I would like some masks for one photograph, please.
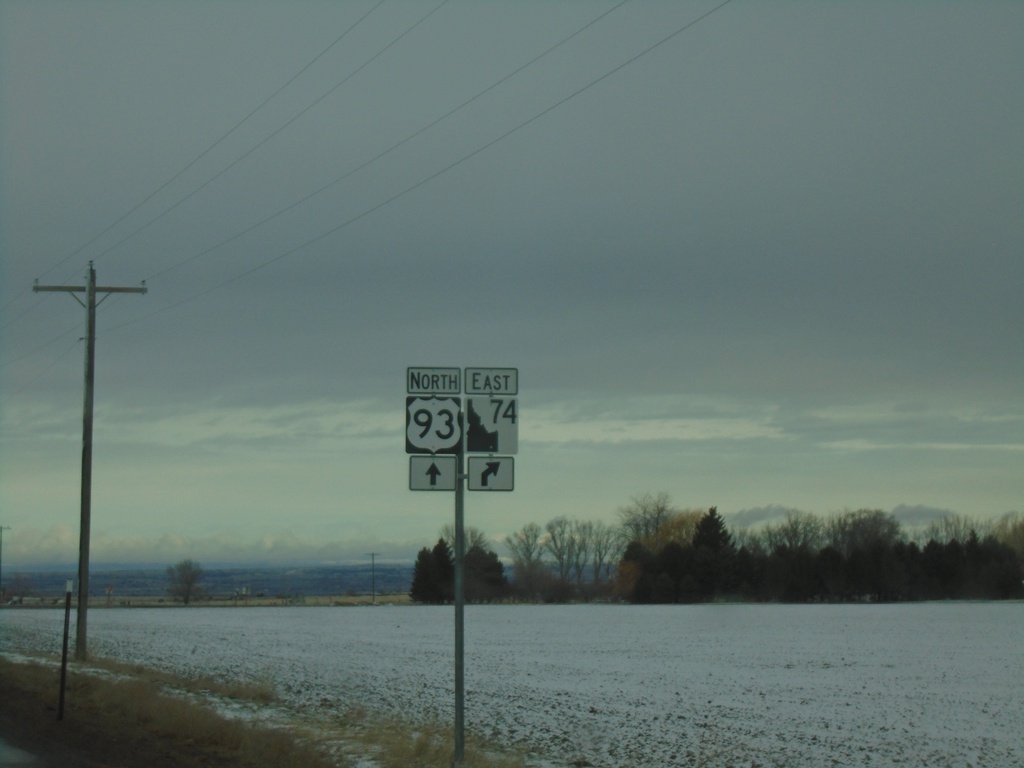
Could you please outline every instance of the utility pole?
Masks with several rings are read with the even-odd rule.
[[[146,293],[147,289],[144,283],[139,287],[127,287],[97,286],[95,267],[90,260],[86,286],[41,286],[37,280],[33,287],[34,292],[68,292],[87,310],[87,327],[85,361],[85,381],[81,483],[81,510],[78,579],[78,595],[75,656],[78,661],[87,660],[87,622],[91,510],[93,408],[95,369],[96,307],[112,293]],[[85,301],[77,297],[77,293],[85,293]],[[104,294],[98,302],[97,294]]]
[[[3,537],[3,530],[11,530],[9,526],[4,526],[0,525],[0,604],[2,604],[4,593],[2,586],[2,559]]]
[[[372,553],[368,553],[371,558],[371,581],[372,589],[371,593],[372,597],[372,604],[376,605],[375,594],[376,596],[375,583],[375,557],[381,553],[370,552]]]

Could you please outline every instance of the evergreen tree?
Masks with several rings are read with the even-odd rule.
[[[666,602],[677,603],[683,601],[690,601],[691,597],[682,595],[683,582],[691,575],[693,565],[692,548],[683,546],[677,542],[673,541],[665,545],[656,558],[655,566],[659,574],[655,582],[655,588],[652,598],[655,602]]]
[[[712,599],[715,595],[734,589],[733,567],[734,553],[732,537],[716,507],[711,507],[698,524],[693,540],[694,560],[692,575],[695,582],[699,599],[706,600]]]
[[[438,604],[449,602],[454,598],[454,564],[451,551],[442,537],[432,549],[423,548],[419,551],[414,568],[413,579],[410,591],[410,597],[415,602]]]
[[[441,598],[439,602],[452,602],[454,598],[454,558],[450,547],[444,538],[440,538],[432,551],[432,557],[435,570],[437,587]]]
[[[723,519],[717,512],[717,507],[711,507],[708,512],[699,522],[692,542],[695,549],[705,548],[714,552],[732,549],[732,537]]]
[[[414,568],[410,597],[415,602],[434,604],[448,603],[454,601],[454,581],[455,569],[453,552],[443,536],[432,549],[424,548],[419,551]],[[465,597],[467,602],[491,601],[505,599],[509,593],[509,587],[502,563],[494,552],[482,544],[473,544],[464,556],[464,581]]]
[[[508,595],[509,587],[504,571],[504,567],[495,553],[479,545],[475,545],[466,552],[464,560],[465,594],[467,602],[502,600]]]
[[[423,603],[441,603],[440,596],[438,591],[432,554],[430,549],[424,547],[419,552],[414,567],[410,596],[414,602]]]

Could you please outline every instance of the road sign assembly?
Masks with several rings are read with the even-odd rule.
[[[459,368],[409,367],[407,371],[406,426],[406,452],[410,455],[409,489],[419,491],[454,490],[454,548],[455,659],[454,690],[455,696],[454,765],[461,765],[464,748],[465,694],[464,658],[465,550],[464,510],[466,488],[472,491],[512,491],[514,487],[514,458],[509,455],[518,451],[518,368],[465,368],[464,373]],[[450,395],[467,394],[465,430],[461,398]],[[487,454],[466,457],[468,453]]]

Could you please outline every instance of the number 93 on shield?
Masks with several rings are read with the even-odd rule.
[[[459,453],[462,436],[461,398],[433,397],[407,397],[406,438],[406,453]]]

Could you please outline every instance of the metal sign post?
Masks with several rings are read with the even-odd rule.
[[[455,491],[455,561],[454,584],[455,620],[455,708],[454,765],[459,766],[463,763],[464,747],[465,682],[464,677],[464,611],[465,605],[464,572],[465,541],[464,532],[464,496],[465,482],[463,454],[459,453],[457,457],[459,473]]]
[[[68,656],[70,612],[73,584],[73,580],[66,580],[65,599],[65,606],[64,627],[59,699],[58,720],[62,721],[64,717],[66,683]]]

